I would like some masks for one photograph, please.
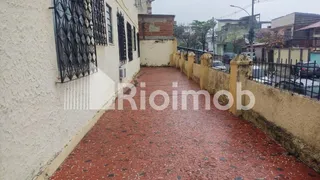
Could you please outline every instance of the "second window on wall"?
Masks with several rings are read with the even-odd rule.
[[[132,31],[132,27],[130,23],[128,21],[127,23],[127,31],[128,47],[128,53],[129,61],[132,61],[133,59],[133,48],[132,43],[133,45]]]
[[[136,35],[136,29],[137,28],[133,27],[133,32],[134,46],[134,51],[138,50],[137,49]]]
[[[106,11],[107,27],[108,35],[109,43],[113,43],[113,33],[112,18],[112,9],[107,3],[106,5]]]

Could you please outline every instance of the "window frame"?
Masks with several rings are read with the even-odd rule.
[[[314,31],[314,35],[316,36],[320,36],[320,28],[315,28]]]
[[[113,32],[113,28],[112,13],[112,8],[107,2],[106,4],[106,19],[107,35],[109,44],[114,44]]]
[[[137,46],[138,52],[138,57],[139,59],[141,55],[140,48],[140,35],[138,31],[136,35],[137,37],[137,44],[138,48]]]
[[[125,64],[127,60],[127,48],[126,31],[126,25],[124,15],[120,12],[118,10],[117,14],[117,18],[118,36],[119,56],[119,59],[121,64]]]
[[[134,47],[134,51],[137,51],[137,38],[136,33],[137,35],[135,26],[133,26],[133,33]]]
[[[53,5],[54,7],[54,31],[56,48],[57,60],[59,75],[58,79],[60,83],[64,83],[87,76],[94,73],[98,71],[97,66],[96,43],[95,43],[93,26],[86,26],[85,22],[92,22],[93,12],[90,8],[90,6],[85,6],[84,4],[77,1],[67,0],[68,1],[59,0],[55,0]],[[74,11],[78,9],[82,10],[80,16],[78,11]],[[64,10],[68,7],[68,11]],[[74,16],[75,13],[78,16]]]
[[[106,18],[106,14],[104,4],[104,0],[93,0],[92,3],[92,11],[93,33],[96,45],[106,46],[108,44],[107,35]]]
[[[128,49],[127,47],[128,51],[128,57],[129,61],[132,61],[133,59],[133,40],[132,33],[133,35],[132,31],[133,33],[132,24],[131,26],[130,22],[127,21],[126,25],[127,29],[126,34],[127,32],[127,43],[128,43],[127,45]]]

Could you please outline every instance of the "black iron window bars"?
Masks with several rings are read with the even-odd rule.
[[[104,4],[104,0],[92,0],[93,10],[93,27],[94,37],[97,45],[107,45],[107,38],[106,21]],[[87,2],[91,0],[86,0]],[[81,1],[83,0],[79,0]]]
[[[97,63],[96,50],[93,26],[92,0],[54,0],[55,27],[56,37],[56,42],[58,62],[60,74],[60,78],[62,83],[66,81],[67,79],[71,80],[77,78],[85,76],[97,71]]]
[[[140,57],[140,36],[138,32],[136,36],[137,36],[138,52],[138,57]]]
[[[134,51],[137,51],[137,40],[136,37],[137,39],[136,33],[136,29],[137,28],[133,27],[133,31],[134,45]]]
[[[133,59],[133,48],[132,43],[133,45],[132,34],[132,27],[130,23],[128,21],[127,23],[127,31],[128,47],[128,53],[129,61],[132,61]]]
[[[123,65],[127,59],[126,41],[125,27],[125,23],[123,14],[119,12],[117,14],[118,35],[118,39],[119,51],[119,55],[120,61]]]

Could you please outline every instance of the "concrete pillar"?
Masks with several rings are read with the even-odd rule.
[[[188,58],[187,67],[186,67],[188,79],[190,79],[192,77],[193,71],[193,66],[195,59],[195,54],[192,52],[191,51],[188,55]]]
[[[181,52],[179,51],[176,52],[175,61],[175,67],[178,68],[179,68],[179,63],[181,56]]]
[[[200,59],[201,60],[200,77],[200,88],[203,90],[207,89],[208,85],[209,67],[210,69],[211,63],[212,55],[208,53],[206,53],[202,55]]]
[[[238,55],[230,62],[230,66],[231,70],[230,75],[230,79],[229,90],[232,95],[234,99],[234,102],[232,106],[229,111],[233,114],[237,116],[239,116],[241,115],[241,111],[237,110],[237,104],[239,100],[243,105],[244,101],[244,96],[238,99],[237,94],[237,84],[239,81],[242,85],[245,80],[252,76],[252,61],[248,58],[247,57],[242,55]]]
[[[170,66],[175,66],[175,58],[177,57],[175,57],[177,53],[177,49],[178,47],[177,46],[178,42],[177,44],[177,39],[175,38],[172,43],[173,43],[172,52],[170,59]]]
[[[186,53],[184,52],[180,54],[180,59],[179,63],[180,71],[183,72],[184,67],[185,63],[185,59]]]
[[[170,66],[174,67],[175,65],[175,63],[176,53],[172,53],[170,56]]]

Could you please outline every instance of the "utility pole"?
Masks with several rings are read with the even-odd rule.
[[[248,37],[250,44],[250,57],[253,61],[253,51],[254,47],[253,49],[254,33],[255,35],[254,30],[254,21],[255,17],[254,12],[254,8],[255,0],[252,0],[252,12],[250,16],[250,13],[248,11],[241,7],[233,5],[230,5],[231,7],[238,8],[244,11],[248,14],[249,20],[249,28]]]
[[[253,49],[254,34],[254,25],[255,27],[254,22],[254,18],[255,18],[254,14],[254,10],[255,0],[252,0],[252,15],[251,20],[249,33],[250,41],[251,50],[250,57],[251,55],[251,60],[253,60],[253,53],[254,47]]]

